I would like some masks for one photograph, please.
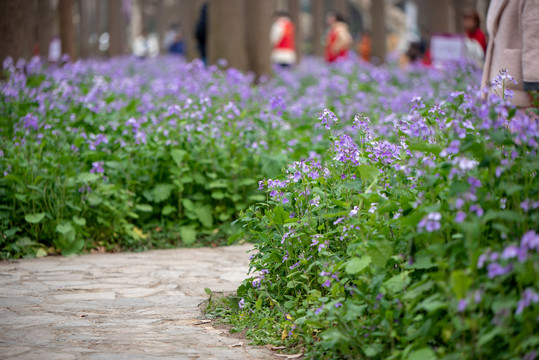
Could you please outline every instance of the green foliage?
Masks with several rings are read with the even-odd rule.
[[[538,345],[539,293],[539,188],[537,178],[537,119],[513,111],[510,105],[502,100],[492,103],[467,95],[465,104],[457,98],[438,106],[414,105],[410,113],[426,126],[414,133],[397,121],[393,135],[376,135],[384,125],[356,119],[356,128],[333,121],[328,135],[334,142],[324,157],[325,162],[312,158],[291,163],[277,180],[266,179],[263,183],[269,199],[244,211],[240,220],[246,234],[255,244],[251,265],[252,276],[238,288],[237,295],[245,306],[233,313],[217,308],[234,327],[248,328],[252,340],[293,347],[304,346],[307,358],[326,359],[370,358],[381,359],[511,359],[533,357]]]

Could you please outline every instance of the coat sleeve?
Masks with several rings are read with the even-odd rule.
[[[524,90],[528,91],[535,90],[539,90],[539,0],[520,0],[524,2],[521,15],[522,21],[522,67],[524,84]]]

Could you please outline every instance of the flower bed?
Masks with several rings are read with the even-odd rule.
[[[0,253],[3,258],[42,255],[48,252],[76,253],[93,249],[104,251],[217,243],[238,232],[230,223],[241,210],[266,197],[256,190],[258,179],[277,176],[286,162],[308,156],[311,152],[322,153],[328,144],[314,119],[327,103],[340,117],[351,118],[357,112],[376,113],[402,112],[413,94],[430,98],[452,91],[456,87],[464,88],[470,76],[469,70],[441,72],[427,69],[416,69],[406,72],[395,69],[381,69],[349,63],[333,68],[311,59],[295,72],[283,72],[257,86],[253,86],[253,77],[232,69],[204,68],[200,62],[186,63],[176,57],[143,60],[127,57],[103,61],[82,61],[61,66],[43,67],[36,58],[28,63],[8,60],[4,63],[5,82],[0,83],[0,198]]]
[[[447,359],[534,359],[539,345],[539,282],[539,205],[538,158],[539,117],[513,109],[509,102],[496,96],[483,101],[481,92],[472,89],[455,92],[428,104],[418,97],[411,101],[408,113],[377,112],[370,118],[360,114],[350,121],[326,109],[318,118],[330,145],[323,156],[310,156],[290,163],[279,177],[260,181],[259,188],[268,198],[245,211],[239,221],[256,248],[251,261],[252,277],[246,280],[237,291],[238,305],[213,307],[212,312],[225,317],[239,331],[247,328],[247,336],[261,343],[268,342],[288,347],[293,352],[305,351],[308,358]],[[501,73],[495,84],[503,95],[506,82],[513,79],[506,73]]]

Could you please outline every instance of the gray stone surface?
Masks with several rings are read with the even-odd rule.
[[[270,350],[249,346],[235,346],[240,340],[227,335],[227,331],[213,327],[211,322],[195,326],[202,315],[198,305],[207,298],[203,288],[207,287],[215,291],[234,291],[247,274],[249,245],[215,248],[163,250],[141,253],[128,253],[85,255],[78,257],[51,257],[0,263],[0,359],[67,359],[115,360],[134,359],[146,360],[161,359],[268,359],[273,357]]]

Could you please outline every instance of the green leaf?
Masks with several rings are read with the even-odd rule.
[[[204,288],[205,293],[209,295],[212,295],[212,290],[209,288]]]
[[[99,205],[102,201],[101,197],[100,197],[92,192],[87,198],[88,203],[92,206],[96,206]]]
[[[428,269],[436,266],[436,265],[432,263],[432,260],[430,256],[426,255],[419,255],[414,259],[413,264],[409,265],[406,265],[406,268],[411,269]]]
[[[518,213],[514,211],[508,210],[504,210],[502,211],[489,209],[481,220],[484,224],[491,220],[496,219],[500,219],[508,221],[519,222],[523,222],[525,218]]]
[[[76,176],[76,181],[79,183],[86,183],[93,182],[99,179],[101,176],[95,173],[84,172],[86,173],[81,173]]]
[[[238,182],[238,185],[243,186],[248,186],[253,185],[257,183],[255,179],[249,178],[245,178]]]
[[[72,218],[73,222],[79,226],[85,226],[86,224],[86,219],[82,217],[74,216]]]
[[[431,153],[437,156],[438,156],[442,149],[440,145],[425,143],[427,142],[418,142],[420,143],[410,144],[408,149],[418,151],[428,154]]]
[[[42,221],[45,216],[45,213],[37,213],[35,214],[31,214],[25,215],[25,220],[29,223],[36,224]]]
[[[371,262],[371,258],[368,256],[364,256],[360,258],[356,257],[349,260],[346,265],[345,269],[346,273],[351,274],[357,274],[359,273],[368,266]]]
[[[197,217],[204,227],[209,228],[213,227],[213,220],[212,209],[210,205],[202,205],[204,206],[195,207],[194,212],[197,216]]]
[[[184,157],[187,153],[187,151],[179,149],[174,149],[172,150],[171,150],[170,154],[172,158],[177,165],[180,165],[183,160]]]
[[[437,358],[435,354],[429,347],[426,347],[412,352],[407,356],[407,360],[437,360]]]
[[[483,346],[490,342],[492,340],[498,335],[502,335],[503,331],[501,327],[497,326],[496,326],[491,330],[483,334],[479,335],[478,344],[479,346]]]
[[[74,231],[74,229],[70,221],[63,221],[56,226],[56,231],[60,233],[61,234],[65,235],[70,232]]]
[[[380,353],[383,349],[384,348],[382,344],[376,343],[372,343],[370,344],[361,348],[367,357],[374,357]]]
[[[179,230],[182,243],[186,245],[192,245],[196,240],[196,231],[193,227],[189,226],[184,226],[179,228],[181,229]]]
[[[225,197],[225,193],[222,191],[219,190],[217,191],[212,192],[211,197],[217,200],[220,200],[224,198]]]
[[[162,215],[167,216],[172,213],[176,211],[176,207],[169,205],[167,205],[163,207],[162,212],[161,210]]]
[[[218,179],[209,183],[207,187],[208,189],[219,188],[226,188],[229,186],[229,182],[226,180],[222,179]]]
[[[391,243],[386,240],[381,240],[383,241],[378,241],[374,243],[371,243],[366,253],[371,257],[373,264],[379,267],[383,267],[387,262],[393,253],[393,249]]]
[[[403,271],[403,272],[392,277],[383,283],[383,287],[388,291],[391,293],[395,294],[400,292],[403,291],[406,286],[408,286],[411,280],[409,276],[409,271]]]
[[[168,199],[170,197],[171,193],[174,188],[174,185],[170,184],[159,184],[157,185],[156,185],[152,192],[154,202],[161,202]]]
[[[452,290],[455,296],[459,299],[461,299],[465,297],[468,290],[472,283],[472,279],[467,276],[464,272],[465,271],[457,270],[451,273],[451,284]]]
[[[189,199],[182,199],[182,204],[186,211],[190,212],[193,211],[194,207],[194,203]]]
[[[356,167],[356,168],[360,173],[363,178],[369,179],[372,181],[376,180],[379,176],[380,175],[380,171],[376,167],[369,165],[363,164]]]
[[[134,206],[136,209],[142,212],[152,212],[153,208],[151,205],[145,204],[138,204]]]
[[[48,255],[46,250],[42,248],[39,248],[36,252],[35,257],[38,258],[44,257]]]
[[[284,225],[289,217],[289,213],[284,210],[281,206],[277,206],[274,210],[273,215],[273,223],[277,225]]]
[[[238,233],[229,237],[227,241],[227,245],[231,245],[238,240],[243,236],[243,233]]]

